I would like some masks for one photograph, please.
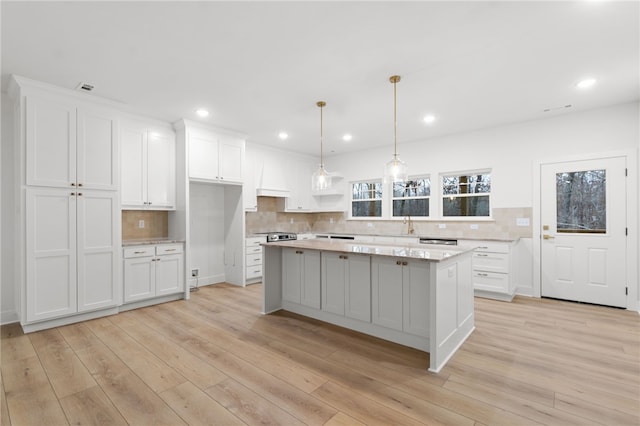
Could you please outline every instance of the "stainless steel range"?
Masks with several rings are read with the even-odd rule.
[[[270,233],[266,233],[267,241],[268,242],[286,241],[291,240],[297,240],[297,234],[293,233],[273,232],[268,232]]]

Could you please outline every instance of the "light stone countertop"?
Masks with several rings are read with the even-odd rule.
[[[184,243],[185,241],[181,240],[177,240],[164,238],[149,238],[145,239],[123,240],[121,245],[124,247],[141,245],[162,244]]]
[[[356,237],[360,236],[369,237],[381,237],[404,238],[412,238],[439,239],[462,240],[494,241],[497,242],[505,242],[509,243],[518,241],[521,237],[509,238],[487,238],[472,236],[436,236],[430,235],[408,234],[399,234],[395,235],[385,234],[361,234],[363,233],[355,234],[346,233],[326,232],[309,232],[315,235],[342,236],[352,236]]]
[[[260,244],[269,247],[285,247],[346,253],[353,253],[375,255],[380,256],[399,257],[432,261],[439,262],[461,254],[473,252],[474,248],[455,246],[429,245],[425,244],[394,245],[354,242],[343,240],[321,239],[311,239],[307,240],[296,240],[267,243]]]

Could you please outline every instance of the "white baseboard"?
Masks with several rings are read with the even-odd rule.
[[[0,312],[0,325],[2,325],[14,323],[19,321],[19,319],[16,311],[15,310],[12,310],[8,311],[4,311]]]

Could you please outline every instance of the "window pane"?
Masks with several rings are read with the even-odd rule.
[[[490,216],[489,199],[489,195],[485,196],[447,197],[443,197],[443,216]]]
[[[572,233],[606,233],[606,170],[591,170],[588,171],[556,173],[557,221],[557,232]]]
[[[380,217],[381,213],[382,201],[352,201],[352,217]]]
[[[443,195],[490,193],[491,185],[491,175],[487,173],[483,174],[454,176],[443,176]]]
[[[393,216],[429,216],[429,201],[428,197],[423,199],[413,199],[393,200]]]

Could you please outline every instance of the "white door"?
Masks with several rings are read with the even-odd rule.
[[[76,107],[67,102],[40,98],[29,96],[26,100],[26,181],[27,185],[57,187],[65,188],[75,186],[76,179]]]
[[[78,192],[77,201],[77,267],[78,311],[82,312],[116,306],[120,303],[121,276],[119,271],[121,246],[118,227],[120,211],[117,202],[117,193],[113,191],[83,190]]]
[[[26,188],[26,318],[28,322],[37,321],[77,313],[76,270],[76,192],[72,189],[39,188]]]
[[[164,255],[156,258],[156,295],[161,296],[183,292],[184,290],[184,263],[181,254],[175,254],[173,255]]]
[[[77,120],[77,184],[83,188],[113,190],[117,189],[118,158],[115,114],[109,110],[94,108],[83,107],[78,109]]]
[[[147,190],[149,206],[159,208],[174,208],[176,195],[175,185],[176,177],[176,158],[175,139],[173,135],[154,131],[148,134],[147,163]]]
[[[120,134],[121,156],[121,203],[123,207],[145,207],[147,199],[147,154],[146,133],[143,127],[128,124],[121,126]]]
[[[542,296],[611,306],[626,307],[626,161],[623,156],[599,159],[547,164],[541,166],[541,264]]]

